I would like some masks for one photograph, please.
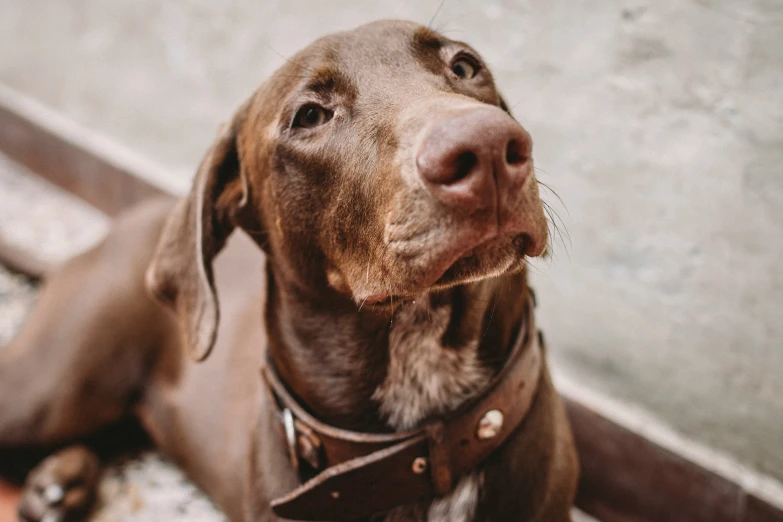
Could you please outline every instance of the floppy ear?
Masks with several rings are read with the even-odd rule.
[[[195,177],[189,194],[178,202],[165,224],[155,253],[146,274],[146,287],[157,298],[173,308],[176,313],[191,356],[198,361],[204,360],[209,354],[215,342],[220,312],[214,285],[212,262],[233,230],[238,213],[247,205],[249,195],[247,182],[242,172],[237,143],[237,133],[245,114],[244,106],[228,126],[221,129],[216,141],[204,157]]]

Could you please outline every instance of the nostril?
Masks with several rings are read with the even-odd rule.
[[[519,165],[524,163],[528,159],[522,144],[519,140],[513,139],[507,144],[506,155],[506,163],[510,165]]]
[[[478,163],[478,159],[475,153],[467,151],[458,155],[455,162],[455,167],[454,176],[447,182],[456,182],[468,176],[468,175]]]

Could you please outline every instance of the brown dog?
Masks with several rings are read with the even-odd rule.
[[[159,447],[174,460],[236,521],[278,520],[269,505],[273,498],[278,513],[308,513],[320,500],[295,503],[290,493],[305,479],[316,477],[294,493],[312,495],[343,480],[348,489],[332,489],[322,502],[336,502],[316,515],[323,520],[347,518],[378,521],[568,521],[577,478],[576,457],[563,407],[540,360],[525,272],[525,257],[544,253],[548,231],[533,171],[530,135],[510,117],[489,72],[473,49],[410,22],[379,22],[317,40],[280,69],[244,104],[205,157],[186,199],[150,202],[120,218],[101,244],[49,277],[39,302],[20,335],[0,355],[0,448],[55,445],[81,438],[123,418],[135,415]],[[50,456],[31,473],[19,509],[24,520],[58,520],[83,516],[97,477],[97,461],[90,449],[72,447]],[[473,414],[486,404],[475,435],[453,443],[454,434],[473,433]],[[265,386],[258,372],[264,364],[276,385]],[[425,454],[405,462],[399,455],[416,450]]]

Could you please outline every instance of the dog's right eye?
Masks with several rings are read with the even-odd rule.
[[[451,68],[456,77],[463,80],[469,80],[475,77],[478,73],[480,69],[480,66],[476,60],[471,56],[465,54],[461,54],[456,57],[452,63]]]
[[[292,128],[313,128],[327,123],[333,117],[333,112],[318,105],[314,104],[306,104],[297,111],[292,123]]]

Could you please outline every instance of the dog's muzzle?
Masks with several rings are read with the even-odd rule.
[[[534,324],[534,301],[531,297],[525,321],[520,327],[506,363],[480,395],[451,414],[420,429],[401,433],[367,433],[344,430],[322,423],[307,412],[292,396],[277,374],[271,361],[262,369],[262,375],[276,413],[292,464],[298,471],[306,465],[315,475],[285,496],[273,500],[271,505],[275,513],[282,518],[308,521],[329,520],[351,520],[386,511],[397,506],[419,502],[449,493],[459,478],[477,467],[515,431],[530,410],[537,391],[543,364],[543,337]]]

